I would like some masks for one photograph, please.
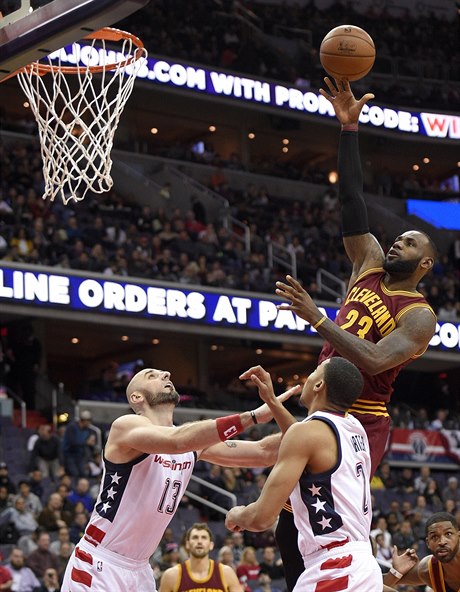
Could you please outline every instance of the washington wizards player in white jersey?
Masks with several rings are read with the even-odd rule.
[[[281,435],[270,436],[258,442],[226,441],[254,424],[270,421],[274,417],[266,404],[252,411],[211,420],[200,421],[173,427],[173,410],[180,400],[168,372],[155,369],[146,369],[135,375],[127,387],[127,398],[136,415],[126,415],[116,419],[112,425],[104,452],[104,468],[99,495],[83,538],[78,543],[68,563],[62,586],[62,592],[150,592],[156,590],[153,572],[148,561],[158,545],[168,524],[171,520],[188,483],[197,458],[227,466],[270,466],[276,461]],[[294,387],[279,397],[281,402],[300,391],[300,387]]]
[[[288,411],[277,403],[269,374],[259,366],[249,370],[240,378],[250,378],[257,384],[261,398],[266,401],[284,434],[276,464],[269,476],[258,500],[250,505],[235,507],[227,513],[226,524],[230,530],[264,531],[273,525],[287,498],[291,499],[295,523],[299,532],[298,545],[304,561],[305,570],[297,581],[294,591],[311,592],[338,590],[365,592],[383,590],[381,569],[373,556],[369,538],[371,515],[369,478],[371,463],[367,436],[360,422],[346,412],[361,393],[363,380],[360,372],[352,363],[342,358],[336,357],[324,361],[308,378],[303,388],[300,400],[308,410],[308,417],[298,424]]]

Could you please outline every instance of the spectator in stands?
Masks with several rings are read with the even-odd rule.
[[[397,513],[393,511],[389,511],[385,516],[386,523],[388,532],[389,532],[392,537],[394,533],[398,531],[400,523],[398,519],[398,513]],[[404,507],[402,510],[404,515]]]
[[[241,561],[243,553],[245,547],[243,534],[240,532],[234,532],[230,534],[230,538],[227,543],[232,549],[233,554],[235,563],[238,565]]]
[[[425,537],[425,533],[426,519],[424,519],[422,514],[419,510],[414,510],[411,515],[410,518],[412,529],[413,534],[416,541],[423,542]]]
[[[161,560],[159,563],[160,570],[163,572],[170,568],[180,564],[180,559],[179,546],[176,542],[167,543],[163,548]]]
[[[0,462],[0,486],[6,487],[9,494],[16,494],[16,487],[14,483],[9,476],[7,463],[3,462]]]
[[[62,582],[67,565],[71,555],[75,546],[71,541],[64,541],[61,545],[59,550],[57,554],[59,565],[58,572],[59,580],[62,584]]]
[[[37,529],[33,533],[21,536],[17,542],[17,547],[24,553],[24,557],[28,557],[31,553],[37,549],[38,547],[37,543],[38,535],[43,529],[41,527],[37,527]]]
[[[72,515],[74,511],[74,505],[69,501],[68,496],[71,490],[69,486],[65,482],[61,482],[57,488],[56,492],[60,495],[63,503],[62,507],[63,511],[68,512]],[[69,476],[65,475],[66,479]]]
[[[76,512],[73,520],[70,527],[70,540],[75,544],[77,544],[84,534],[84,532],[89,520],[89,518],[86,512]]]
[[[64,463],[66,473],[73,477],[85,477],[88,473],[87,463],[90,456],[90,452],[88,442],[94,434],[90,427],[92,418],[90,411],[83,410],[80,413],[78,420],[69,424],[65,431],[62,449],[63,447]]]
[[[176,543],[175,536],[173,529],[169,527],[165,529],[165,530],[159,546],[161,548],[161,552],[164,553],[166,546],[170,543]]]
[[[9,522],[13,524],[19,536],[28,535],[34,532],[38,526],[38,524],[32,512],[26,508],[25,500],[21,497],[16,497],[13,507],[8,508],[2,512],[1,517],[5,523]]]
[[[45,572],[43,576],[43,582],[41,586],[33,592],[60,592],[60,584],[59,580],[58,571],[55,569],[48,568]]]
[[[446,500],[453,500],[457,505],[460,501],[460,492],[458,484],[458,478],[454,476],[450,476],[447,481],[447,486],[443,488],[442,495],[442,499],[445,503]]]
[[[273,581],[284,577],[284,573],[283,564],[281,559],[276,557],[276,552],[275,547],[271,546],[267,546],[263,549],[262,558],[260,565],[260,573],[267,573]]]
[[[392,552],[390,548],[385,545],[384,536],[382,532],[376,532],[374,539],[376,544],[376,559],[382,562],[387,562],[391,561]]]
[[[419,475],[415,477],[414,482],[414,491],[420,495],[424,495],[431,478],[431,470],[429,465],[421,465]]]
[[[436,412],[436,416],[434,420],[430,422],[429,427],[430,430],[441,431],[439,430],[445,429],[445,423],[447,419],[448,415],[448,410],[446,409],[438,409]]]
[[[404,518],[404,514],[401,508],[401,505],[400,500],[396,499],[392,499],[389,505],[389,513],[395,514],[397,518],[397,522],[400,523]]]
[[[0,515],[6,508],[10,507],[12,502],[12,498],[8,492],[8,488],[4,486],[0,486]]]
[[[5,590],[7,591],[11,590],[11,586],[13,583],[12,574],[10,570],[6,567],[0,565],[0,590]]]
[[[44,478],[50,477],[55,482],[61,470],[60,455],[60,442],[58,437],[52,433],[52,427],[46,423],[38,427],[38,437],[34,444],[31,457],[31,461],[32,467],[40,470]]]
[[[52,542],[51,541],[50,547],[50,551],[56,555],[59,555],[61,547],[64,543],[69,543],[71,551],[72,552],[75,546],[70,540],[70,529],[66,526],[62,526],[64,527],[59,528],[58,534],[58,538]]]
[[[378,534],[383,534],[384,546],[390,550],[392,542],[392,537],[388,529],[388,524],[386,518],[382,516],[377,521],[376,528],[370,531],[370,535],[375,538]]]
[[[8,589],[17,592],[35,592],[36,588],[40,586],[40,581],[31,569],[25,565],[25,560],[23,552],[18,547],[13,547],[10,553],[8,562],[5,566],[11,573],[13,580],[13,585]]]
[[[43,477],[42,473],[39,469],[35,469],[30,472],[29,484],[32,492],[38,497],[42,500],[43,492]]]
[[[413,472],[412,468],[408,467],[404,467],[401,472],[397,480],[398,490],[405,493],[410,493],[414,492],[414,479]]]
[[[419,429],[423,430],[429,428],[429,423],[428,412],[426,408],[422,407],[416,411],[416,416],[414,417],[412,425],[407,426],[414,429]]]
[[[260,566],[257,560],[256,552],[255,548],[251,546],[244,547],[244,549],[236,572],[239,580],[244,589],[245,592],[251,592],[251,587],[249,582],[257,580],[260,572]]]
[[[423,520],[427,520],[431,514],[432,513],[428,507],[427,506],[427,502],[425,496],[421,495],[419,495],[416,499],[415,505],[413,506],[412,511],[416,511],[420,513],[422,517]]]
[[[31,568],[34,573],[38,578],[42,578],[47,569],[58,569],[59,564],[56,555],[49,550],[50,544],[50,537],[49,533],[45,531],[41,531],[38,535],[37,542],[37,549],[30,554],[27,559],[27,566]]]
[[[33,248],[33,244],[29,237],[25,227],[19,227],[15,232],[12,237],[10,241],[10,246],[14,248],[15,247],[17,248],[18,252],[21,256],[27,256],[31,252]]]
[[[381,482],[386,490],[392,490],[396,489],[397,485],[396,479],[391,470],[389,463],[384,461],[379,466],[376,472],[376,476]]]
[[[260,572],[258,579],[258,585],[254,588],[250,588],[257,592],[282,592],[280,587],[273,584],[272,579],[267,572]]]
[[[36,519],[42,510],[42,502],[38,496],[31,492],[30,484],[26,480],[21,480],[18,485],[18,493],[16,499],[19,497],[24,500],[26,509],[32,513]]]
[[[423,495],[424,495],[427,504],[433,512],[438,512],[442,510],[442,496],[440,491],[439,486],[436,480],[431,477],[428,482],[427,487]]]
[[[228,545],[224,545],[218,550],[217,560],[221,563],[230,567],[236,572],[236,565],[234,560],[234,556],[232,547]]]
[[[400,525],[398,532],[394,533],[392,537],[392,543],[397,546],[399,552],[404,552],[408,548],[413,548],[417,551],[418,545],[413,532],[411,522],[408,520],[403,520]]]
[[[448,499],[444,501],[443,506],[443,511],[453,514],[457,513],[458,506],[456,502],[452,499]]]
[[[89,480],[85,478],[80,478],[77,483],[75,490],[71,492],[68,496],[69,501],[74,505],[81,502],[88,513],[92,512],[94,506],[95,500],[89,493],[90,485]]]
[[[59,493],[55,492],[50,495],[46,506],[38,516],[38,524],[49,532],[55,532],[69,526],[72,520],[72,515],[70,512],[63,509],[63,499]]]

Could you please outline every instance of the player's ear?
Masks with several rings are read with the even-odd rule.
[[[427,257],[422,258],[420,265],[424,270],[428,271],[433,268],[434,262],[434,258],[432,257],[427,256]]]
[[[323,379],[319,379],[315,384],[313,388],[315,392],[319,392],[324,386],[324,381]]]
[[[134,391],[130,394],[129,399],[130,403],[138,404],[139,403],[143,401],[143,396],[141,392],[137,391]]]
[[[210,550],[213,550],[214,548],[214,543],[215,542],[211,541],[210,546]]]

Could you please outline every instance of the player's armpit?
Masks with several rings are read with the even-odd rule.
[[[353,265],[352,273],[349,284],[349,288],[363,272],[373,268],[378,268],[382,267],[384,260],[384,253],[375,236],[370,233],[343,236],[343,244],[348,257]]]

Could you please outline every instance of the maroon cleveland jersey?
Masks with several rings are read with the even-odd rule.
[[[187,560],[180,564],[179,569],[178,584],[176,588],[177,592],[226,592],[228,589],[222,569],[222,564],[221,564],[210,559],[209,572],[205,579],[194,579],[189,568],[189,560]]]
[[[394,291],[387,289],[383,282],[385,271],[381,268],[373,268],[362,273],[350,289],[336,317],[335,323],[345,330],[363,339],[376,343],[393,331],[404,314],[416,307],[428,308],[434,315],[435,313],[421,294],[398,290]],[[368,413],[375,415],[388,415],[385,404],[389,401],[393,390],[392,385],[400,370],[413,359],[423,354],[425,349],[399,365],[375,375],[370,375],[362,371],[364,379],[364,386],[361,396],[352,407],[350,411],[363,414]],[[329,358],[340,355],[329,342],[325,342],[319,356],[319,363]]]

